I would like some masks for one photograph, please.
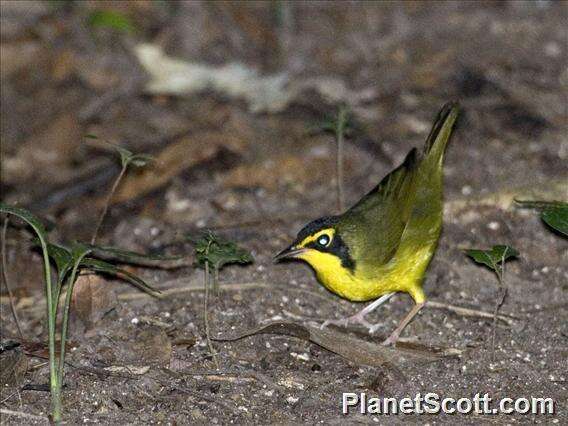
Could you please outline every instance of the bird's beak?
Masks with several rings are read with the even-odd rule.
[[[299,256],[300,254],[305,252],[307,250],[304,248],[299,248],[293,245],[291,245],[276,255],[274,257],[272,261],[277,262],[283,259],[294,258]]]

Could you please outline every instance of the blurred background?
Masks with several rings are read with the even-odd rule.
[[[351,111],[352,128],[348,136],[345,156],[347,199],[352,202],[402,159],[410,147],[421,144],[438,109],[448,100],[459,100],[464,109],[460,134],[451,148],[447,163],[448,196],[473,195],[506,187],[548,185],[551,179],[566,176],[566,29],[566,3],[547,1],[422,2],[328,2],[2,1],[1,12],[1,80],[2,198],[58,219],[64,231],[87,232],[119,167],[116,154],[104,141],[157,157],[153,172],[133,170],[116,198],[112,218],[154,217],[176,226],[212,226],[278,217],[285,207],[308,216],[333,209],[334,137],[321,130],[343,104]]]
[[[512,209],[513,198],[568,200],[567,85],[568,3],[561,1],[246,1],[0,1],[1,201],[24,206],[57,226],[50,234],[54,241],[89,240],[121,165],[115,146],[155,157],[150,165],[129,168],[114,196],[99,241],[142,252],[190,253],[184,236],[209,227],[252,250],[257,264],[225,273],[226,282],[263,280],[321,292],[320,298],[288,296],[302,315],[328,317],[338,313],[334,297],[318,286],[305,266],[271,266],[271,259],[309,219],[336,212],[336,143],[330,128],[341,107],[349,111],[344,150],[344,189],[347,206],[358,199],[402,160],[410,148],[422,145],[438,110],[449,100],[459,101],[463,111],[445,162],[445,231],[425,290],[435,298],[492,308],[495,297],[492,276],[471,266],[458,248],[512,243],[524,259],[510,267],[515,279],[508,308],[523,309],[551,300],[566,301],[566,249],[562,240],[544,230],[536,213]],[[11,280],[29,336],[42,336],[42,311],[30,311],[42,297],[41,261],[17,230],[9,230],[7,244]],[[193,294],[178,300],[130,302],[117,307],[107,299],[100,310],[115,306],[119,314],[97,317],[106,333],[118,333],[112,319],[169,313],[167,319],[200,336],[200,314],[201,298]],[[275,293],[257,290],[230,300],[237,314],[221,318],[231,324],[252,324],[287,307]],[[486,325],[474,327],[464,320],[431,336],[445,343],[474,344],[485,339]],[[322,387],[292,416],[286,403],[273,413],[275,421],[311,419],[312,407],[336,407],[328,397],[331,388]],[[544,329],[557,327],[566,333],[566,309],[536,320],[517,341],[525,341]],[[93,332],[77,353],[78,359],[105,360],[102,349],[115,346]],[[140,271],[154,283],[164,283],[179,276],[201,279],[191,268],[180,272]],[[321,378],[330,384],[346,366],[328,354],[317,361],[331,373]],[[426,373],[426,383],[454,382],[453,365]],[[205,350],[200,346],[192,356],[175,352],[164,361],[203,362]],[[132,408],[158,391],[145,383],[129,403]],[[498,376],[480,379],[480,389],[491,389],[508,380]],[[428,321],[415,322],[408,334],[428,335]],[[532,390],[541,390],[548,371],[543,364]],[[558,335],[547,342],[552,352],[566,340]],[[259,361],[243,343],[238,356]],[[310,365],[293,380],[310,382]],[[523,363],[511,377],[530,377]],[[239,393],[238,382],[220,392]],[[405,307],[395,303],[393,309],[400,318]],[[524,359],[511,353],[510,367]],[[271,353],[261,341],[254,351]],[[471,389],[471,378],[464,378],[463,389]],[[285,365],[297,361],[285,359],[270,365]],[[8,309],[3,309],[2,318],[11,321]],[[91,382],[74,384],[88,390]],[[117,351],[113,362],[124,361]],[[147,421],[158,421],[150,412]]]

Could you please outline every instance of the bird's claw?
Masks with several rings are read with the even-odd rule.
[[[398,341],[400,333],[399,333],[395,330],[389,337],[382,342],[382,345],[385,346],[395,346],[397,341]]]

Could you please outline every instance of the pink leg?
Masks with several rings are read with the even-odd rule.
[[[392,333],[382,344],[387,346],[395,344],[399,337],[402,332],[406,327],[418,313],[425,305],[427,303],[423,302],[415,305],[405,318],[402,320],[398,326]]]
[[[394,293],[389,293],[382,296],[378,299],[368,305],[363,309],[357,313],[349,317],[344,318],[339,320],[326,320],[321,326],[321,330],[330,324],[344,327],[353,324],[360,324],[368,329],[371,334],[379,328],[379,324],[372,324],[365,320],[365,316],[371,312],[391,298],[395,293]]]

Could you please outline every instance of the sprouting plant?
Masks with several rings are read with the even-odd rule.
[[[250,252],[238,246],[233,242],[222,239],[210,231],[206,231],[202,237],[196,240],[190,239],[195,248],[197,263],[204,267],[204,286],[205,290],[204,305],[204,318],[206,337],[209,350],[211,353],[217,369],[220,367],[211,341],[208,314],[208,305],[210,282],[210,269],[214,272],[213,287],[217,295],[219,291],[218,275],[220,271],[225,265],[234,263],[245,264],[253,262],[253,258]]]
[[[471,249],[466,250],[465,253],[476,262],[490,268],[496,275],[498,280],[500,291],[500,297],[495,306],[493,318],[492,333],[492,354],[494,357],[497,315],[505,300],[507,293],[507,288],[504,281],[505,269],[505,263],[509,260],[519,257],[519,252],[510,246],[504,245],[494,245],[491,250]]]
[[[531,208],[540,210],[540,217],[544,223],[564,237],[568,237],[568,203],[557,201],[540,201],[514,200],[518,205],[525,208]]]
[[[337,207],[338,211],[343,212],[345,203],[344,196],[344,189],[343,185],[344,175],[343,165],[344,161],[344,143],[345,137],[352,127],[353,126],[348,108],[345,106],[341,106],[338,111],[336,116],[331,119],[324,121],[320,127],[321,130],[333,133],[336,141],[336,185]]]
[[[108,274],[122,278],[142,290],[152,295],[158,295],[158,291],[154,289],[143,280],[135,275],[112,264],[92,256],[93,249],[104,250],[104,248],[78,243],[73,244],[69,247],[50,243],[48,239],[47,232],[41,221],[28,211],[24,209],[0,203],[0,213],[15,216],[26,222],[34,231],[43,257],[45,286],[46,290],[50,379],[51,409],[53,423],[59,424],[62,419],[62,410],[61,391],[64,379],[65,348],[67,336],[70,305],[74,285],[78,276],[83,272],[91,272]],[[59,350],[57,352],[55,336],[59,301],[63,287],[66,287],[66,294],[63,306],[63,315],[60,332],[61,334]],[[53,261],[56,269],[55,282],[53,278],[51,261]]]
[[[226,240],[218,236],[210,231],[206,231],[202,237],[194,242],[196,255],[196,259],[199,265],[204,266],[208,265],[215,275],[213,284],[215,291],[218,291],[218,273],[226,264],[246,264],[252,262],[253,258],[250,252],[231,241]]]
[[[146,154],[135,154],[130,151],[116,145],[105,142],[107,144],[116,149],[120,156],[121,164],[121,169],[110,190],[104,205],[103,209],[95,227],[91,241],[91,244],[95,244],[98,233],[107,214],[109,206],[116,191],[129,166],[142,167],[153,161],[153,157]],[[86,135],[87,138],[94,139],[98,139],[98,137],[94,135]]]
[[[135,27],[130,18],[120,12],[111,10],[96,10],[89,15],[88,22],[92,28],[106,28],[120,32],[131,33],[135,32]]]

